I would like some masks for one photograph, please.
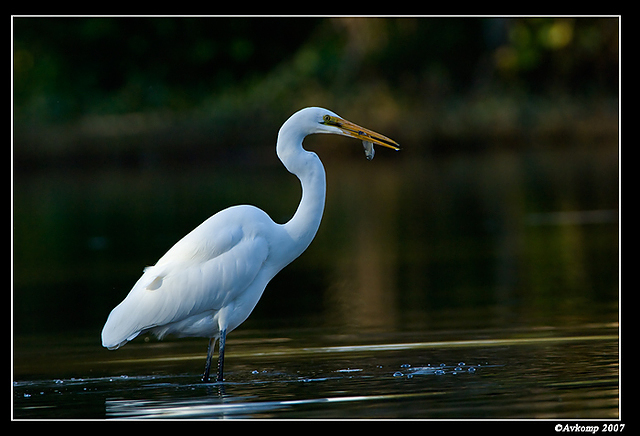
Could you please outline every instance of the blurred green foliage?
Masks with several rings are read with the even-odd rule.
[[[14,23],[14,92],[17,114],[62,120],[88,113],[123,113],[164,107],[178,111],[199,104],[205,95],[265,73],[287,57],[309,33],[313,26],[312,20],[257,19],[135,18],[15,18]],[[275,40],[269,37],[285,27],[298,38],[280,38]]]
[[[68,121],[87,114],[118,114],[161,109],[179,111],[216,107],[223,100],[241,108],[247,106],[299,108],[301,100],[330,100],[341,97],[360,98],[359,104],[370,102],[372,92],[378,100],[383,97],[403,106],[425,106],[425,101],[480,92],[518,92],[524,95],[565,93],[582,96],[618,95],[618,18],[268,18],[43,18],[17,17],[13,19],[13,86],[15,122],[35,123]]]

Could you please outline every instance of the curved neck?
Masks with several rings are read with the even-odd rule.
[[[288,129],[286,122],[279,134],[276,151],[278,156],[288,171],[297,176],[302,186],[302,198],[294,215],[284,226],[287,232],[296,243],[297,252],[296,257],[306,249],[313,239],[319,227],[323,214],[326,192],[326,178],[324,168],[320,160],[316,154],[303,149],[302,144],[305,134],[295,129]]]

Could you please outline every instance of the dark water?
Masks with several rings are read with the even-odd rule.
[[[441,332],[430,337],[425,333],[350,335],[328,335],[310,331],[304,333],[279,331],[280,335],[266,338],[255,332],[240,332],[229,340],[227,371],[224,383],[201,383],[199,379],[204,360],[205,341],[138,342],[113,354],[78,340],[55,344],[43,342],[41,352],[15,356],[21,367],[35,372],[14,375],[13,396],[13,418],[268,418],[291,419],[365,418],[480,419],[491,418],[610,419],[619,417],[618,335],[616,323],[561,328],[546,328],[509,332],[495,331]]]
[[[619,417],[619,298],[618,155],[614,147],[517,152],[504,151],[433,157],[377,153],[375,161],[318,151],[327,166],[328,190],[326,211],[318,235],[306,253],[275,277],[249,320],[229,336],[225,384],[200,384],[207,340],[135,341],[112,353],[100,347],[100,330],[110,310],[125,296],[146,265],[152,264],[177,240],[216,211],[233,204],[249,203],[265,209],[275,221],[284,222],[294,213],[300,194],[298,182],[277,163],[250,167],[214,165],[169,168],[149,162],[138,169],[113,165],[92,169],[47,167],[31,171],[15,168],[13,200],[13,418],[446,418],[525,418],[610,419]]]

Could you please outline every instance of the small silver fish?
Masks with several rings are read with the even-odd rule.
[[[372,160],[374,156],[375,152],[373,145],[373,143],[366,141],[362,140],[365,153],[367,160]]]

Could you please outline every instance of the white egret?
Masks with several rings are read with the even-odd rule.
[[[398,144],[389,138],[345,120],[329,110],[318,108],[305,108],[292,115],[282,126],[278,134],[276,149],[277,155],[287,169],[299,178],[302,186],[302,199],[293,217],[286,224],[277,224],[263,211],[251,205],[234,206],[214,214],[179,241],[153,266],[145,268],[144,273],[123,301],[111,311],[102,332],[102,344],[109,349],[117,349],[143,332],[151,332],[161,339],[166,335],[206,337],[210,338],[203,381],[208,381],[215,344],[219,340],[217,381],[222,381],[226,335],[246,320],[256,305],[269,281],[308,247],[318,230],[324,209],[326,188],[324,167],[317,155],[304,149],[302,145],[303,140],[308,134],[324,133],[348,136],[364,141],[366,156],[370,159],[373,155],[373,143],[399,151]]]

